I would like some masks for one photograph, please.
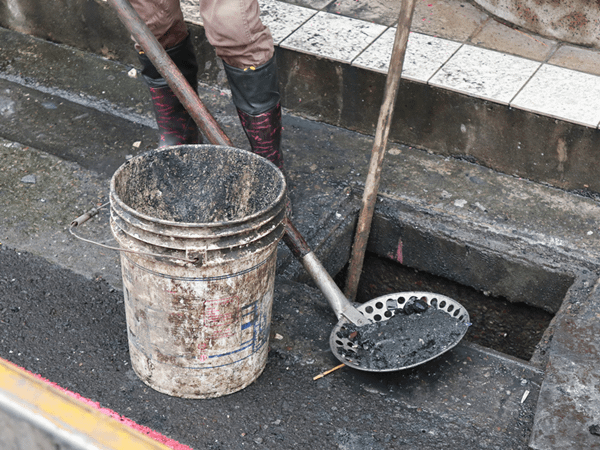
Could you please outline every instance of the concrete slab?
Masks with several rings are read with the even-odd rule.
[[[454,41],[465,42],[487,21],[488,15],[467,1],[460,0],[456,1],[450,0],[438,0],[434,1],[420,1],[416,2],[412,26],[411,30],[420,32],[430,35],[443,37]]]
[[[549,360],[538,405],[530,446],[535,449],[556,448],[586,448],[595,449],[600,448],[600,398],[598,388],[600,377],[598,373],[600,348],[600,323],[600,307],[598,287],[596,283],[587,299],[569,305],[557,319]]]
[[[70,222],[91,208],[100,206],[108,200],[108,180],[91,171],[84,169],[79,165],[22,144],[0,140],[0,158],[2,162],[0,188],[0,206],[2,210],[0,217],[0,242],[4,245],[45,257],[80,274],[90,277],[103,277],[116,286],[121,284],[120,266],[117,253],[108,250],[104,251],[93,245],[78,241],[68,231]],[[81,232],[86,238],[105,243],[114,244],[108,226],[108,215],[105,210],[98,218],[91,221],[88,229]],[[26,183],[22,181],[25,176],[34,176],[35,183]]]
[[[488,20],[483,27],[479,30],[470,38],[470,42],[474,45],[515,55],[518,55],[536,61],[546,61],[556,50],[559,44],[557,42],[504,25],[495,20]]]
[[[551,37],[559,40],[581,45],[599,47],[597,28],[600,17],[600,11],[597,4],[579,0],[570,0],[559,2],[549,0],[523,1],[501,0],[475,0],[475,3],[494,15],[501,18],[510,23],[542,35]]]
[[[584,72],[593,74],[600,75],[600,53],[596,52],[593,53],[579,47],[568,45],[561,45],[548,61],[551,64],[575,70],[580,70]]]

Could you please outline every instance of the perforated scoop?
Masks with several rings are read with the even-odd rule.
[[[330,338],[330,347],[335,356],[347,366],[364,371],[383,372],[401,370],[417,366],[438,357],[458,344],[467,331],[470,320],[467,310],[458,302],[448,297],[438,294],[426,292],[404,292],[377,297],[355,308],[373,323],[360,328],[342,318],[333,329]],[[425,303],[427,311],[405,315],[405,305],[413,304],[416,299]]]
[[[469,325],[469,315],[465,308],[453,299],[442,295],[426,292],[405,292],[381,296],[361,305],[353,305],[340,290],[313,253],[306,242],[290,221],[286,219],[284,225],[286,230],[283,239],[294,255],[303,265],[323,293],[338,320],[330,336],[330,347],[335,356],[346,365],[359,370],[378,372],[401,370],[424,363],[442,354],[458,344],[466,332]],[[411,314],[406,315],[408,305],[411,305]]]

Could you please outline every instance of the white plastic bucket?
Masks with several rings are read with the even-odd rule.
[[[243,150],[221,146],[194,145],[169,147],[144,153],[128,161],[115,172],[111,182],[111,229],[121,248],[121,259],[130,354],[133,368],[140,378],[153,389],[174,396],[189,398],[209,398],[229,394],[244,388],[258,378],[266,365],[276,263],[276,250],[283,233],[286,199],[286,186],[283,174],[268,160]]]

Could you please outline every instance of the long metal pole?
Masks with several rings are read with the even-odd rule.
[[[232,146],[231,142],[202,103],[187,81],[139,16],[126,0],[108,0],[117,12],[121,20],[161,74],[167,81],[182,103],[213,144]],[[338,318],[344,317],[359,327],[371,322],[348,301],[313,253],[304,239],[289,219],[285,218],[284,223],[285,231],[284,240],[292,252],[302,263],[324,294]]]
[[[385,152],[402,70],[414,8],[416,0],[402,0],[393,49],[389,69],[386,80],[383,102],[380,111],[363,198],[352,251],[345,290],[346,297],[351,301],[355,299],[362,270],[367,243],[369,235],[381,176],[382,164]]]
[[[111,5],[117,13],[120,19],[138,44],[142,47],[146,55],[154,65],[160,74],[164,77],[168,84],[190,114],[203,133],[212,144],[217,145],[233,146],[230,140],[201,101],[196,93],[160,44],[134,9],[127,0],[108,0]]]

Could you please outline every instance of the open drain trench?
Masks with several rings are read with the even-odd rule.
[[[407,267],[391,260],[380,257],[369,252],[366,256],[356,301],[362,303],[376,297],[394,293],[415,290],[440,293],[458,301],[468,310],[472,324],[464,339],[477,344],[527,361],[531,359],[554,315],[540,308],[522,303],[513,303],[503,298],[486,295],[480,291],[445,278]],[[343,285],[346,268],[335,278],[338,284]]]

